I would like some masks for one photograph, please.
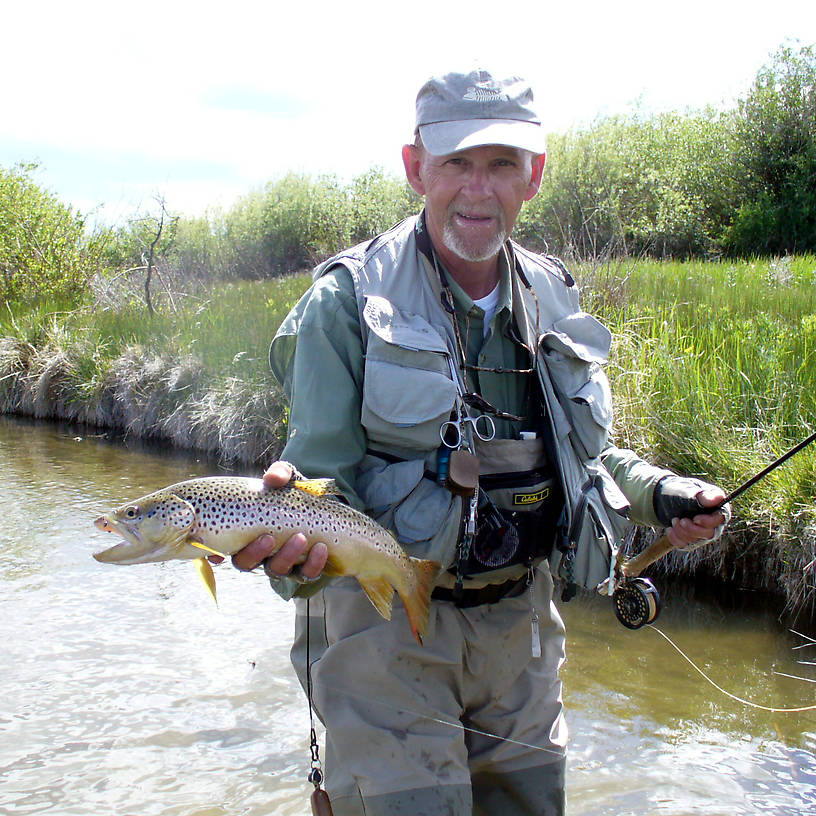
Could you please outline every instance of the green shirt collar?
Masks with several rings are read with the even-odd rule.
[[[499,300],[496,312],[496,319],[507,320],[512,312],[512,288],[510,280],[510,271],[508,263],[508,256],[506,251],[502,251],[499,256],[499,285],[500,289]],[[449,272],[445,269],[447,281],[451,291],[457,311],[460,315],[482,316],[481,311],[471,298],[452,277]],[[474,308],[478,312],[473,312]]]

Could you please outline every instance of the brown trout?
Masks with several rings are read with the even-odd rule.
[[[408,557],[392,534],[369,517],[337,500],[333,479],[295,479],[282,488],[268,488],[261,479],[239,477],[209,477],[177,483],[122,506],[94,521],[96,528],[121,535],[126,540],[93,556],[102,563],[129,564],[196,558],[196,565],[215,598],[215,588],[212,570],[202,551],[225,556],[235,553],[263,533],[273,534],[280,548],[296,531],[304,534],[310,544],[322,542],[328,546],[328,560],[323,574],[330,577],[346,575],[355,577],[380,615],[390,621],[394,590],[405,605],[413,634],[420,644],[427,628],[430,595],[441,566],[435,562]]]

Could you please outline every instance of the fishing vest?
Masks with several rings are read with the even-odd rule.
[[[365,356],[361,416],[369,447],[359,467],[355,489],[367,513],[393,532],[409,555],[435,560],[448,568],[455,562],[466,502],[434,479],[441,424],[450,418],[462,383],[451,316],[442,306],[442,288],[438,273],[417,246],[417,235],[425,226],[418,215],[405,220],[378,237],[334,256],[314,269],[314,281],[340,265],[348,270],[354,284]],[[624,529],[629,504],[601,461],[612,421],[612,395],[602,367],[609,353],[611,334],[597,319],[579,309],[577,287],[561,263],[552,258],[540,256],[508,241],[514,317],[524,342],[537,351],[537,369],[544,419],[543,436],[565,500],[551,566],[557,575],[592,589],[609,574],[611,556]],[[280,383],[289,382],[299,324],[308,299],[308,292],[284,320],[271,345],[270,365]],[[464,585],[474,587],[522,576],[526,568],[517,564],[480,575]]]

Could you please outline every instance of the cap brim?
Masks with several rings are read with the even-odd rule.
[[[479,119],[472,119],[432,123],[420,126],[419,131],[423,144],[428,152],[433,155],[445,155],[470,148],[488,145],[503,145],[529,151],[538,155],[546,153],[546,140],[544,131],[539,124],[515,120]]]

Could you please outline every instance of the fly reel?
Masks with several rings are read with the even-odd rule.
[[[658,590],[649,578],[632,577],[619,584],[612,597],[616,616],[621,623],[628,628],[635,630],[655,621],[661,609],[661,604]]]

